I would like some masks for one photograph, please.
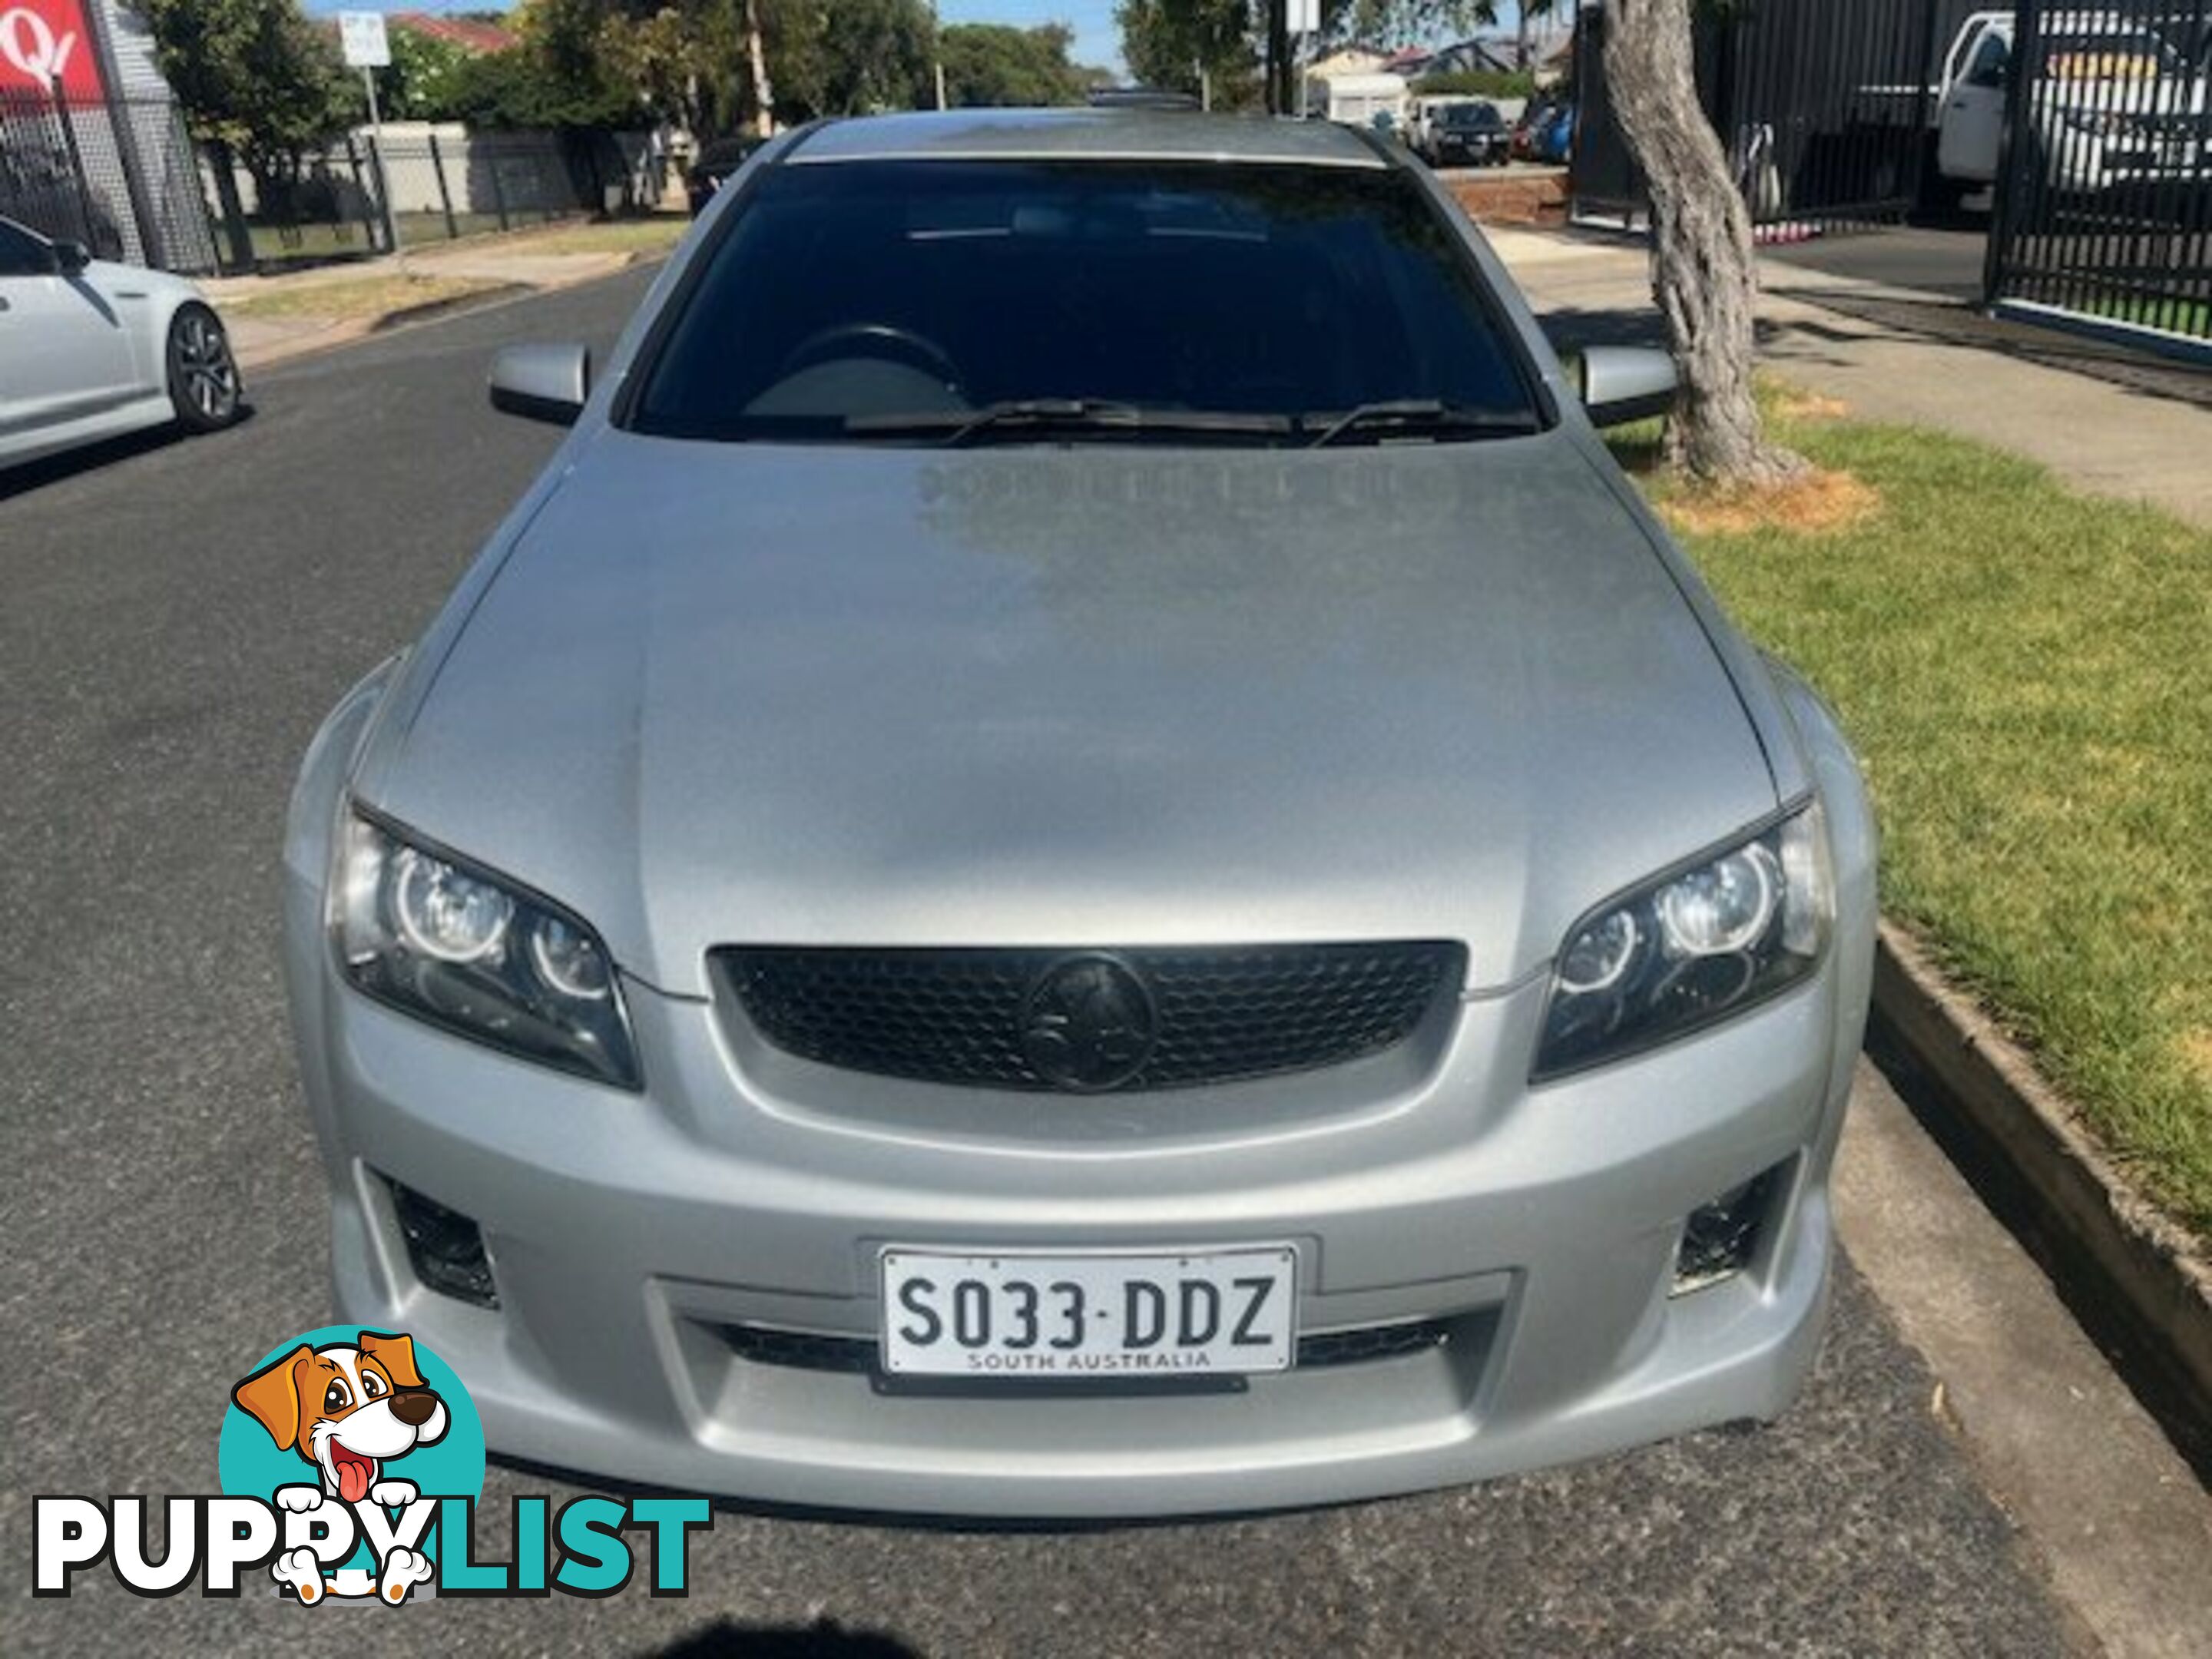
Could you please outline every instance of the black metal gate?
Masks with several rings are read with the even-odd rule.
[[[1727,152],[1754,223],[1771,234],[1790,228],[1898,222],[1917,202],[1932,99],[1929,64],[1942,48],[1937,38],[1959,0],[1748,0],[1748,3],[1705,12],[1697,28],[1696,67],[1701,101]],[[1610,112],[1602,64],[1603,16],[1593,8],[1580,17],[1575,53],[1577,116],[1569,184],[1577,216],[1632,216],[1644,210],[1644,185]]]
[[[120,258],[124,251],[118,221],[112,204],[96,193],[84,168],[77,140],[64,103],[36,91],[0,88],[0,214],[50,237],[82,243],[100,257]]]
[[[1988,298],[2001,307],[2016,307],[2197,342],[2212,342],[2212,0],[2099,0],[2094,12],[2048,0],[2021,0],[2011,25],[2013,38],[1989,47],[1984,69],[2004,89],[2003,137],[1987,270]]]
[[[74,98],[25,88],[0,89],[0,213],[53,238],[82,242],[96,255],[186,272],[211,272],[217,263],[204,206],[195,154],[178,108],[167,99]]]

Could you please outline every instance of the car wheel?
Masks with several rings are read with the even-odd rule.
[[[204,306],[189,305],[180,307],[170,324],[167,347],[167,390],[179,423],[190,433],[210,432],[229,425],[239,418],[243,384],[222,322]]]

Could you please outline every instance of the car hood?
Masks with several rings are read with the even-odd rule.
[[[1571,921],[1604,896],[1772,810],[1773,779],[1734,686],[1667,565],[1571,437],[1307,452],[1030,447],[975,451],[704,444],[604,431],[570,451],[571,471],[532,520],[407,715],[388,721],[357,782],[365,800],[574,908],[600,929],[625,969],[671,992],[702,993],[707,950],[720,944],[1134,945],[1441,938],[1465,940],[1476,986],[1508,983],[1550,957]]]

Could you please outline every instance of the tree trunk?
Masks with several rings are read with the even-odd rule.
[[[758,0],[745,0],[744,15],[748,58],[758,137],[766,137],[775,133],[773,91],[767,70]]]
[[[1765,441],[1753,392],[1755,264],[1748,213],[1735,185],[1724,152],[1698,101],[1693,68],[1691,0],[1604,0],[1604,68],[1607,93],[1623,136],[1645,177],[1650,203],[1653,290],[1683,383],[1682,397],[1667,429],[1667,459],[1697,477],[1717,483],[1776,483],[1803,471],[1803,459]]]
[[[247,218],[240,194],[236,177],[237,156],[228,140],[212,139],[206,142],[209,170],[213,173],[227,249],[224,270],[231,271],[252,271],[256,263]]]

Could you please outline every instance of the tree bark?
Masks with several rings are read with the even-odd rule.
[[[757,135],[763,138],[775,134],[774,96],[767,69],[758,0],[745,0],[744,21],[748,60],[756,112]]]
[[[1763,483],[1784,481],[1806,470],[1802,459],[1765,441],[1753,392],[1755,265],[1749,218],[1721,145],[1698,101],[1693,68],[1692,0],[1604,0],[1604,70],[1607,92],[1624,137],[1645,177],[1650,207],[1652,287],[1684,386],[1668,429],[1666,459],[1693,476],[1710,482]]]
[[[256,263],[247,218],[239,191],[236,178],[237,155],[228,140],[217,138],[207,141],[210,171],[213,173],[228,252],[227,270],[252,271]]]

